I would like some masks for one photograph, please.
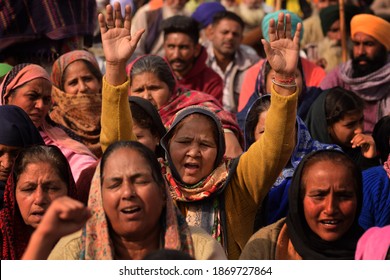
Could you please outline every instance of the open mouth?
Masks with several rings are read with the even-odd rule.
[[[42,218],[45,213],[45,211],[35,211],[31,213],[31,216],[34,216],[38,218]]]
[[[133,206],[135,207],[128,207],[121,210],[122,213],[127,214],[133,214],[141,211],[141,208],[137,206]]]
[[[320,222],[320,223],[325,225],[328,226],[333,226],[337,225],[342,221],[338,220],[323,220],[321,221]]]
[[[199,165],[194,163],[187,163],[183,165],[185,166],[184,167],[188,169],[199,169]]]

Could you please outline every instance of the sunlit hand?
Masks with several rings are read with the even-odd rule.
[[[269,25],[269,34],[270,42],[268,42],[263,38],[262,41],[266,55],[271,67],[276,73],[278,75],[282,77],[294,77],[298,62],[299,56],[299,41],[301,29],[301,23],[298,23],[293,39],[292,36],[292,31],[291,16],[288,14],[285,15],[281,12],[278,16],[278,22],[276,27],[275,20],[271,19]]]
[[[100,28],[102,42],[105,58],[107,63],[122,63],[127,61],[135,51],[137,44],[141,37],[144,31],[144,29],[137,31],[135,34],[131,35],[131,9],[130,5],[126,5],[125,10],[125,18],[123,19],[121,12],[121,6],[119,2],[115,2],[113,7],[112,5],[106,5],[106,18],[102,13],[98,15],[98,20]]]

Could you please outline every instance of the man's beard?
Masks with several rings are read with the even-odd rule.
[[[352,75],[353,78],[362,77],[372,73],[376,71],[382,67],[387,63],[387,55],[388,57],[387,50],[383,48],[371,59],[366,56],[367,55],[362,55],[358,57],[352,59],[353,72]],[[361,65],[359,61],[364,61],[367,63],[362,65]]]

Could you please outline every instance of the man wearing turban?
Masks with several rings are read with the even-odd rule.
[[[327,74],[320,85],[322,89],[328,89],[336,86],[340,86],[353,91],[365,101],[364,116],[364,127],[365,133],[372,133],[374,126],[379,119],[384,116],[390,114],[390,59],[389,55],[390,47],[390,23],[387,21],[377,16],[369,14],[360,14],[353,17],[350,24],[351,32],[351,39],[353,43],[352,58]]]
[[[342,47],[341,42],[342,36],[341,32],[340,11],[339,5],[330,5],[320,11],[319,15],[321,24],[321,28],[324,38],[316,43],[317,51],[317,57],[308,57],[313,61],[324,68],[327,73],[332,70],[342,62]],[[349,25],[352,17],[361,12],[359,7],[352,5],[345,5],[344,9],[345,25],[347,26],[346,30],[346,34],[349,35],[350,31]],[[348,51],[352,48],[348,41]]]

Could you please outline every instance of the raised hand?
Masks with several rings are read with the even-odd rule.
[[[107,63],[113,63],[126,62],[134,52],[144,30],[140,30],[131,36],[131,7],[126,4],[125,11],[125,18],[123,19],[121,12],[121,6],[119,2],[115,2],[113,7],[112,5],[106,5],[106,18],[103,14],[99,14],[98,18],[101,34],[102,43],[105,56]]]
[[[126,69],[126,64],[134,52],[144,30],[144,29],[137,31],[135,34],[131,35],[131,9],[129,5],[126,5],[125,10],[125,18],[123,19],[121,12],[121,6],[119,2],[115,2],[113,7],[112,5],[106,5],[106,18],[103,14],[99,14],[98,18],[101,34],[103,49],[106,61],[106,73],[105,77],[107,82],[112,85],[115,86],[122,84],[127,80]]]
[[[67,196],[63,196],[53,201],[47,210],[37,228],[32,235],[27,248],[22,258],[23,259],[46,259],[49,255],[52,249],[61,237],[72,233],[82,228],[91,215],[89,209],[82,203]]]
[[[271,67],[276,73],[276,74],[282,78],[286,78],[295,77],[295,70],[296,72],[299,56],[299,40],[301,29],[301,23],[298,23],[293,39],[292,36],[291,16],[288,14],[285,15],[281,12],[278,16],[277,26],[273,19],[270,20],[269,27],[269,33],[270,43],[263,39],[262,40],[266,55]]]

